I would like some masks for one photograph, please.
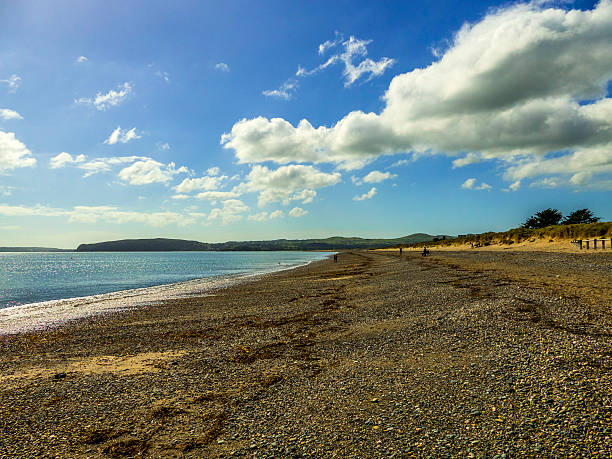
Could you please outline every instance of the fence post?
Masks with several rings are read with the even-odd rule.
[[[597,240],[595,237],[593,241],[593,246],[594,250],[597,250]]]
[[[602,250],[605,250],[606,246],[605,245],[606,240],[604,239],[601,240],[602,244]]]
[[[579,248],[581,251],[583,247],[582,246],[583,242],[582,239],[578,241],[579,243]]]
[[[585,240],[586,244],[586,248],[588,251],[589,247],[589,239],[587,239],[588,240]]]

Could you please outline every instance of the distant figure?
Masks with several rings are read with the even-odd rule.
[[[429,253],[429,251],[425,246],[422,253],[423,258],[424,257],[426,257]]]
[[[473,250],[474,246],[473,242],[470,242],[470,245]]]
[[[401,247],[399,248],[399,252],[400,258],[402,255],[403,248]]]
[[[335,253],[333,258],[335,263],[336,262],[338,261],[338,255],[336,254]]]

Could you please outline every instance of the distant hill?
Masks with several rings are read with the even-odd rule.
[[[442,237],[419,233],[407,236],[391,239],[368,239],[353,237],[333,237],[322,239],[291,240],[283,239],[264,241],[232,241],[221,243],[207,243],[177,239],[131,239],[78,245],[77,252],[106,251],[236,251],[262,251],[285,250],[328,250],[380,248],[431,241],[436,237]]]
[[[0,247],[0,252],[72,252],[75,250],[71,249],[47,248],[48,247]]]

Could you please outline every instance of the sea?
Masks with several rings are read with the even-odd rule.
[[[260,275],[299,266],[331,256],[333,252],[268,251],[264,252],[118,252],[0,253],[0,334],[12,333],[44,328],[78,318],[141,306],[173,298],[205,294],[213,289],[248,281]]]

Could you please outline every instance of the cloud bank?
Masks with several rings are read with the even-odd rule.
[[[492,12],[479,22],[462,27],[438,60],[429,65],[394,77],[383,97],[386,107],[379,113],[351,112],[332,126],[314,126],[306,119],[294,126],[282,118],[256,117],[239,121],[221,139],[222,146],[233,151],[239,163],[333,163],[341,166],[358,167],[383,155],[412,152],[419,154],[443,154],[456,156],[454,167],[462,167],[477,161],[496,160],[502,164],[505,178],[517,189],[517,182],[542,176],[558,176],[558,182],[579,187],[606,186],[612,169],[612,99],[608,97],[607,86],[612,77],[612,0],[603,0],[594,9],[586,11],[542,7],[541,3],[521,4]],[[332,43],[322,47],[323,52],[332,47]]]

